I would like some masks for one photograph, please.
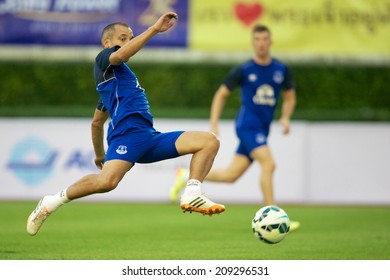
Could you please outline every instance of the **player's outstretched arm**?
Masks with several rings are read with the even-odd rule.
[[[164,32],[174,26],[178,18],[177,14],[172,12],[168,12],[160,17],[156,22],[141,34],[133,38],[125,44],[118,50],[110,56],[110,63],[113,65],[118,65],[123,62],[126,62],[142,48],[152,37],[161,32]]]

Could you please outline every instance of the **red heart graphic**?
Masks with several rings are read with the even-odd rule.
[[[235,10],[235,14],[240,21],[247,26],[249,26],[261,16],[264,10],[263,6],[261,4],[257,3],[249,4],[241,3],[237,3],[234,8]]]

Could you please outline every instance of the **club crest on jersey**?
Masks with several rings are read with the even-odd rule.
[[[256,142],[259,144],[264,144],[266,141],[266,136],[264,134],[258,133],[256,136]]]
[[[284,78],[284,76],[282,72],[280,71],[275,71],[273,75],[273,78],[274,82],[279,84],[283,82]]]
[[[257,79],[257,75],[253,73],[252,73],[248,75],[248,80],[251,82],[255,82]]]
[[[121,145],[119,145],[116,151],[118,154],[123,155],[127,153],[127,146]]]

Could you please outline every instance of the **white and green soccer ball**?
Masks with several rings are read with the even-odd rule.
[[[283,240],[288,233],[290,228],[290,222],[289,218],[287,214],[284,210],[279,207],[270,205],[272,206],[266,206],[258,210],[252,220],[252,229],[255,237],[264,242],[269,244],[273,244],[278,243]]]

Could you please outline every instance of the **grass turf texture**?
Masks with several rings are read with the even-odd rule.
[[[390,260],[390,207],[291,206],[282,206],[291,218],[301,221],[301,229],[291,233],[279,244],[269,245],[256,240],[251,231],[251,219],[260,207],[256,205],[227,205],[227,211],[219,216],[208,217],[193,213],[182,214],[178,205],[163,204],[73,202],[61,208],[50,217],[36,236],[30,237],[25,230],[27,217],[36,205],[36,202],[0,202],[0,260],[11,260],[47,259],[52,260],[81,260],[85,259],[98,260],[143,260],[175,259],[192,260],[254,260],[258,259],[279,260]]]

